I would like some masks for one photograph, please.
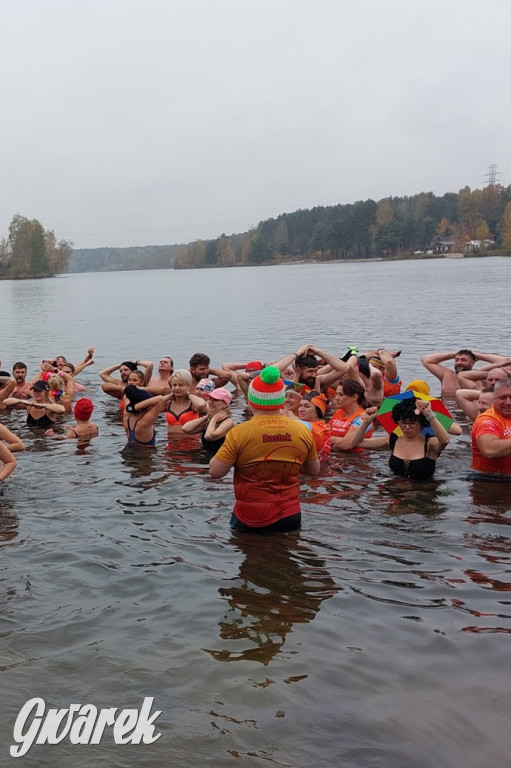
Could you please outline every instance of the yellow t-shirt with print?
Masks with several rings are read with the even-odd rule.
[[[235,515],[244,524],[253,527],[263,527],[300,512],[298,497],[300,469],[305,461],[317,458],[317,452],[312,434],[303,423],[279,414],[258,415],[227,432],[225,441],[216,454],[218,460],[234,466],[234,490],[236,501],[234,508]]]

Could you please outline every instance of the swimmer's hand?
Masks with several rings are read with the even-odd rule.
[[[366,409],[364,420],[365,423],[373,423],[375,420],[377,416],[378,411],[378,407],[374,406]]]
[[[418,415],[422,414],[428,421],[432,420],[434,417],[433,411],[432,411],[430,402],[417,399],[416,404],[415,413]]]

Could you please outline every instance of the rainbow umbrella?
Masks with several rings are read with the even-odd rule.
[[[408,390],[385,398],[379,409],[377,416],[379,422],[389,434],[394,432],[402,437],[402,431],[392,417],[392,410],[395,405],[403,400],[415,397],[416,399],[430,402],[432,411],[447,431],[454,420],[442,401],[438,398],[420,393],[413,390]],[[422,431],[426,434],[433,434],[431,427],[424,427]]]

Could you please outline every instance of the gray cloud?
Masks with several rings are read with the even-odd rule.
[[[497,163],[502,183],[510,183],[508,128],[510,113],[507,79],[511,7],[506,0],[449,0],[381,1],[311,0],[108,0],[70,3],[66,0],[21,0],[4,7],[0,86],[3,109],[0,198],[0,234],[4,236],[13,213],[34,217],[80,247],[184,242],[248,229],[262,219],[299,208],[432,190],[439,194],[465,185],[482,186],[490,163]]]

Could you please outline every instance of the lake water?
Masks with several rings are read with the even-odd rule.
[[[163,419],[159,426],[156,452],[128,451],[117,404],[102,394],[96,370],[125,359],[173,357],[176,367],[186,367],[192,352],[206,351],[214,362],[277,359],[306,341],[342,355],[348,344],[402,349],[399,366],[402,379],[425,378],[436,392],[439,385],[420,365],[421,353],[463,347],[509,354],[510,259],[482,259],[282,266],[223,270],[134,272],[73,275],[45,281],[0,282],[3,323],[0,353],[5,369],[21,358],[33,375],[41,358],[62,354],[76,362],[94,344],[96,365],[79,376],[94,402],[101,436],[87,449],[31,436],[18,412],[1,418],[25,439],[29,448],[8,480],[0,504],[0,665],[3,704],[0,714],[0,766],[10,765],[14,722],[25,701],[39,696],[56,709],[87,702],[97,707],[140,708],[144,697],[153,697],[161,739],[150,745],[117,746],[109,729],[99,745],[34,745],[16,766],[187,768],[194,766],[389,768],[486,768],[508,764],[511,755],[509,666],[511,625],[510,536],[511,485],[475,482],[467,478],[470,456],[468,423],[456,411],[465,433],[452,441],[439,461],[434,483],[418,485],[389,475],[386,455],[376,453],[334,457],[319,477],[302,482],[302,531],[278,537],[232,536],[227,525],[233,500],[231,479],[210,480],[205,455],[188,442],[167,451]],[[244,402],[237,400],[233,409],[238,421],[244,416]]]

